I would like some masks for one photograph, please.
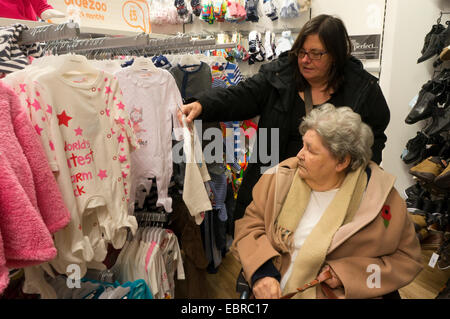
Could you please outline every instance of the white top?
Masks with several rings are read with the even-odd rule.
[[[335,196],[339,189],[333,189],[333,190],[322,192],[312,191],[311,194],[309,203],[305,210],[304,214],[298,225],[294,235],[294,249],[291,255],[291,262],[289,267],[280,282],[281,290],[283,290],[291,274],[294,263],[299,251],[306,239],[319,221],[325,211]]]
[[[123,93],[124,102],[131,119],[135,133],[137,137],[140,148],[131,155],[132,165],[132,177],[134,189],[131,190],[131,202],[134,203],[135,190],[139,185],[147,185],[148,178],[156,177],[158,196],[157,206],[163,206],[167,212],[172,212],[172,200],[167,193],[173,168],[172,153],[172,128],[182,128],[176,116],[178,107],[182,105],[182,99],[174,78],[168,71],[162,69],[144,70],[126,68],[116,73]],[[177,141],[182,139],[182,132],[174,134]]]

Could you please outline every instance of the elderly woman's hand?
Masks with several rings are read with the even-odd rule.
[[[264,277],[260,279],[259,279],[254,283],[253,288],[253,293],[256,299],[279,299],[281,296],[281,291],[280,284],[277,279],[276,279],[272,277]]]
[[[342,287],[342,282],[334,271],[329,265],[325,265],[322,269],[318,277],[320,277],[322,273],[327,272],[325,271],[330,271],[332,278],[328,279],[324,281],[327,285],[334,289],[335,288]]]

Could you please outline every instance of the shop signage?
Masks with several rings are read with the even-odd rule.
[[[95,27],[118,30],[142,32],[150,33],[151,31],[149,6],[147,0],[48,0],[48,3],[52,5],[55,9],[65,13],[70,18],[79,23],[81,27]]]
[[[381,34],[374,34],[370,35],[357,35],[349,36],[353,46],[352,51],[352,55],[361,60],[365,60],[378,59],[380,58],[380,44]]]

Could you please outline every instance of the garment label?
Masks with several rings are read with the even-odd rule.
[[[191,67],[186,67],[185,69],[190,72],[192,72],[196,70],[197,66],[193,66]]]
[[[152,74],[149,70],[148,72],[140,73],[139,76],[140,74],[140,78],[147,78],[152,76]]]
[[[88,79],[85,77],[74,77],[76,78],[72,78],[72,82],[77,83],[82,83],[87,82]]]
[[[439,258],[439,255],[435,253],[433,253],[431,257],[428,265],[432,268],[434,268]]]
[[[409,106],[412,108],[414,107],[417,102],[419,95],[420,94],[415,94],[417,95],[413,97],[413,99],[409,102]]]

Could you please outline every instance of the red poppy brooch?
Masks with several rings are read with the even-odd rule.
[[[383,219],[384,224],[387,229],[388,226],[392,216],[390,210],[390,206],[388,205],[384,205],[382,208],[381,212],[381,216]]]

